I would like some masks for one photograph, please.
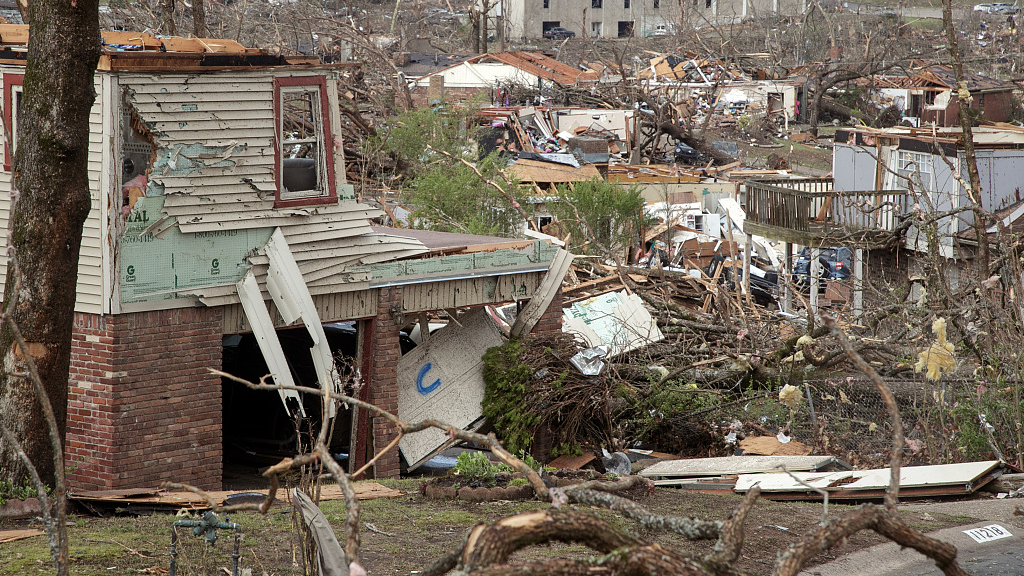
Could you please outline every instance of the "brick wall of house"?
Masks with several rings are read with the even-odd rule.
[[[109,316],[76,314],[72,346],[66,459],[70,486],[79,489],[108,489],[132,487],[153,487],[166,480],[180,481],[208,489],[220,489],[222,470],[221,386],[219,378],[208,374],[208,368],[221,368],[221,311],[216,308],[186,308]]]
[[[561,288],[559,288],[554,298],[540,319],[531,331],[532,334],[549,333],[560,333],[562,326],[563,304],[563,298]]]
[[[395,323],[390,311],[393,306],[402,307],[402,288],[381,288],[378,295],[378,314],[373,320],[373,340],[371,348],[363,353],[370,354],[370,372],[368,383],[371,403],[394,414],[398,414],[398,397],[397,368],[401,352],[399,337],[401,327]],[[374,417],[372,421],[372,449],[374,453],[379,452],[397,437],[397,430],[386,418]],[[379,478],[398,477],[400,473],[400,457],[397,449],[392,449],[389,453],[377,461],[374,466],[374,477]]]

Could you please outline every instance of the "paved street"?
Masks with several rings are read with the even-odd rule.
[[[973,576],[1019,576],[1024,573],[1024,517],[1012,515],[1017,504],[1024,506],[1024,500],[1018,499],[999,500],[976,500],[902,505],[901,509],[937,514],[960,515],[982,518],[983,522],[938,531],[930,535],[957,546],[959,560],[966,571]],[[941,576],[942,572],[929,560],[915,551],[901,548],[895,544],[887,543],[854,553],[827,564],[804,571],[803,576]],[[1012,535],[981,543],[977,542],[963,531],[997,525]]]

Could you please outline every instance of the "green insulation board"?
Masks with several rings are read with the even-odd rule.
[[[190,289],[234,284],[243,277],[248,268],[246,257],[265,245],[274,230],[270,227],[238,230],[228,230],[208,232],[183,233],[175,226],[166,231],[161,239],[143,232],[162,216],[163,197],[147,197],[139,199],[128,216],[125,230],[120,237],[120,264],[119,277],[122,302],[139,302],[171,299],[190,296]]]

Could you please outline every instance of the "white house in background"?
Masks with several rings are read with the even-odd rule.
[[[806,10],[806,0],[697,0],[693,2],[669,0],[501,0],[494,10],[505,15],[505,25],[509,38],[518,40],[542,37],[546,30],[556,27],[563,27],[575,33],[577,37],[616,38],[672,35],[688,28],[731,23],[775,13],[794,15]]]

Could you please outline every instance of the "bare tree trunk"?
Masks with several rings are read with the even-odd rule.
[[[485,3],[484,8],[480,15],[480,42],[481,46],[480,53],[487,53],[488,49],[487,42],[488,32],[487,13],[489,9],[489,4]]]
[[[971,119],[966,113],[970,109],[971,97],[964,79],[963,66],[960,58],[957,35],[952,23],[951,0],[942,0],[944,28],[951,60],[958,87],[957,95],[959,108],[959,119],[962,131],[964,151],[969,176],[970,188],[967,192],[971,201],[974,205],[974,227],[979,249],[980,271],[982,279],[988,279],[991,274],[988,237],[986,230],[984,208],[981,199],[981,187],[975,152]]]
[[[809,132],[817,138],[821,103],[825,90],[823,86],[821,75],[816,75],[813,81],[814,90],[808,110],[809,114]]]
[[[476,55],[482,53],[480,42],[480,14],[476,7],[474,6],[471,11],[472,29],[471,33],[473,38],[472,43],[473,47],[473,51]]]
[[[205,14],[205,0],[193,0],[192,8],[193,30],[193,35],[198,38],[205,38],[207,35],[207,30]]]
[[[161,0],[161,8],[162,30],[165,34],[172,35],[177,35],[176,27],[174,15],[175,9],[175,4],[176,0]]]
[[[50,443],[45,421],[32,384],[26,377],[28,356],[34,360],[63,440],[66,423],[68,376],[79,254],[83,226],[90,209],[87,168],[89,133],[88,117],[95,97],[93,76],[100,54],[98,0],[80,0],[76,3],[60,0],[33,1],[29,6],[30,37],[19,118],[14,170],[15,199],[10,217],[10,247],[21,266],[7,272],[4,300],[17,299],[11,315],[28,344],[29,355],[17,352],[11,328],[5,324],[0,334],[4,362],[0,374],[0,421],[17,437],[45,483],[55,483],[54,451],[59,452],[59,443]],[[27,471],[6,443],[0,443],[0,478],[21,481]]]

